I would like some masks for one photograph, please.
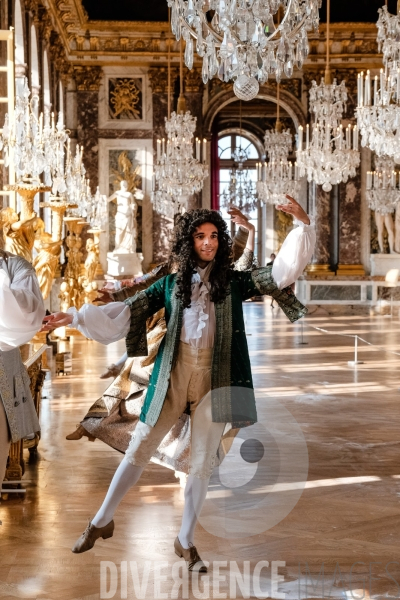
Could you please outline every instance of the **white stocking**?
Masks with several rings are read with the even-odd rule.
[[[194,544],[194,532],[196,524],[207,494],[209,479],[199,479],[193,475],[189,475],[185,490],[185,502],[182,520],[181,527],[178,537],[181,544],[186,550],[192,544]]]
[[[115,511],[125,495],[133,485],[135,485],[139,479],[143,471],[143,467],[133,465],[124,458],[116,471],[112,480],[106,496],[100,509],[92,520],[92,524],[96,527],[103,527],[109,523],[113,518]]]
[[[115,366],[120,367],[125,363],[128,357],[127,352],[125,352],[121,357],[115,364]]]

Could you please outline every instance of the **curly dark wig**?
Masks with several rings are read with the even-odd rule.
[[[181,299],[184,308],[189,307],[191,302],[191,279],[197,265],[197,259],[194,249],[193,235],[197,227],[207,223],[215,225],[218,231],[218,248],[215,258],[215,263],[209,277],[210,287],[210,299],[216,303],[223,301],[229,293],[229,282],[231,277],[232,257],[232,242],[225,222],[220,213],[214,210],[202,209],[196,209],[186,212],[176,220],[170,258],[170,264],[174,264],[177,274],[177,297]]]

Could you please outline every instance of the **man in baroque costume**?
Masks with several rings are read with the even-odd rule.
[[[115,511],[128,490],[137,483],[144,469],[164,437],[185,410],[189,409],[192,420],[192,442],[189,475],[185,490],[185,503],[181,528],[174,544],[176,554],[186,560],[189,570],[207,571],[194,545],[194,529],[207,493],[208,484],[221,438],[227,425],[236,428],[249,426],[258,421],[243,316],[242,301],[257,295],[271,295],[292,323],[308,311],[295,297],[290,286],[303,270],[311,256],[315,240],[315,234],[307,215],[295,199],[280,208],[298,219],[301,225],[289,234],[273,266],[262,267],[251,271],[235,271],[232,267],[232,244],[225,221],[217,211],[202,209],[192,210],[180,216],[175,227],[171,256],[176,272],[168,275],[123,303],[114,303],[100,307],[86,305],[78,311],[72,307],[67,313],[57,313],[46,318],[48,329],[70,324],[90,338],[106,344],[126,337],[128,357],[147,355],[146,319],[164,307],[167,331],[158,351],[137,427],[124,457],[114,476],[103,504],[73,548],[73,552],[80,553],[91,549],[98,538],[106,539],[113,535]],[[229,393],[232,388],[240,389],[240,393]]]
[[[38,432],[40,428],[35,408],[29,388],[30,380],[21,358],[19,346],[28,342],[41,327],[45,311],[43,300],[36,274],[31,264],[22,257],[0,250],[0,488],[5,474],[10,442],[16,442],[30,434]]]

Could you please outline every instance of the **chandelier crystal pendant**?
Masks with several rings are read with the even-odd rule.
[[[301,68],[308,54],[308,31],[318,29],[321,0],[167,0],[168,6],[172,8],[171,27],[177,40],[184,38],[186,43],[185,62],[189,69],[193,67],[194,39],[198,55],[203,59],[202,74],[204,84],[216,75],[223,81],[235,80],[234,91],[237,97],[243,100],[250,100],[256,96],[259,90],[259,83],[263,83],[273,74],[279,82],[283,72],[288,77],[292,77],[294,66]],[[282,7],[283,17],[279,24],[274,24],[274,17]]]
[[[375,171],[371,171],[367,172],[366,197],[369,208],[381,214],[386,214],[393,213],[397,208],[400,197],[400,179],[399,174],[395,169],[394,159],[386,156],[381,157],[375,156]]]
[[[347,92],[344,80],[338,85],[335,78],[332,84],[329,66],[330,16],[330,0],[327,1],[327,33],[325,78],[321,79],[320,86],[313,80],[309,95],[311,111],[314,115],[314,121],[310,131],[310,125],[306,125],[306,140],[304,145],[303,134],[303,126],[299,127],[297,139],[297,163],[300,177],[306,175],[309,182],[314,181],[317,185],[321,185],[325,192],[329,192],[333,186],[342,182],[347,182],[348,178],[356,176],[356,169],[360,163],[360,154],[358,150],[358,128],[349,124],[345,130],[341,123],[347,99]]]

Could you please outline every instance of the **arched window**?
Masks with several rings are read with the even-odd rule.
[[[230,229],[232,237],[235,233],[235,228],[227,211],[230,201],[239,207],[255,226],[256,232],[255,252],[257,255],[258,208],[258,204],[254,195],[257,178],[256,165],[260,160],[260,143],[245,132],[232,130],[232,132],[222,133],[218,141],[219,171],[219,198],[220,210]]]

